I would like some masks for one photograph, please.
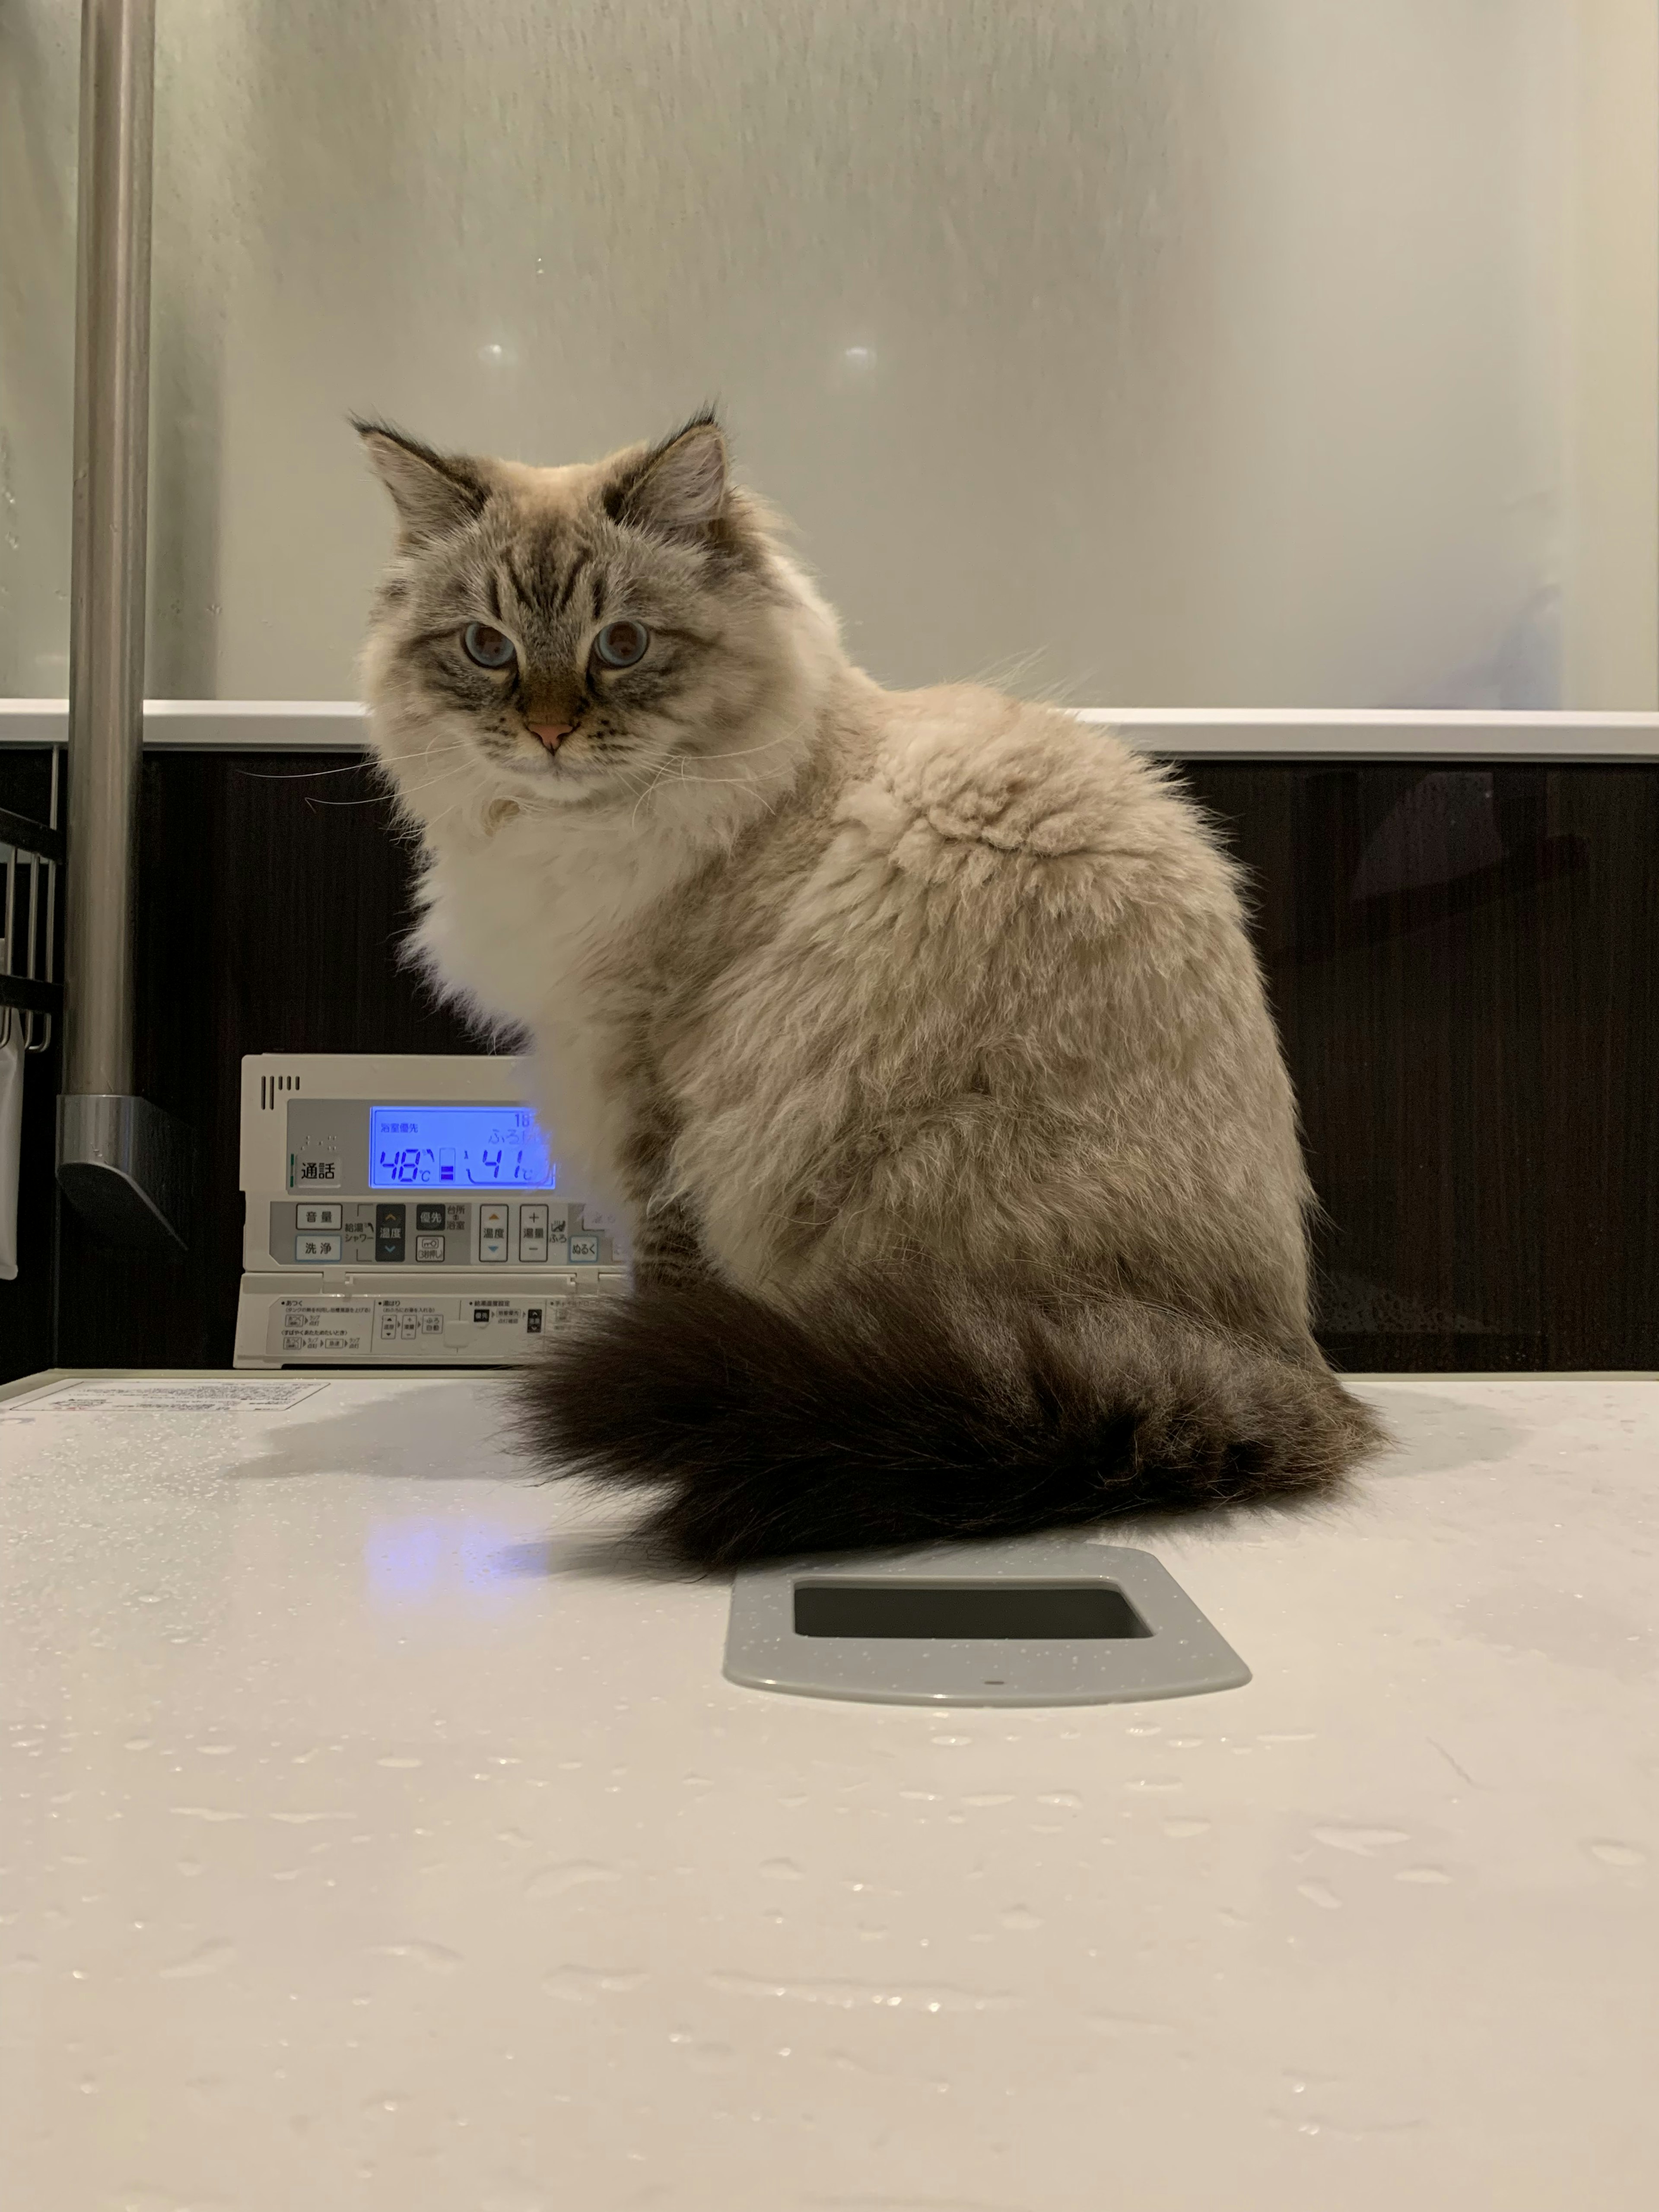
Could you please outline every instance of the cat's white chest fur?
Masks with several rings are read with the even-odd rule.
[[[532,1099],[562,1164],[584,1176],[598,1198],[617,1196],[615,1159],[624,1133],[601,1088],[601,1071],[616,1001],[595,972],[641,915],[696,863],[684,840],[630,824],[627,817],[562,811],[520,814],[488,837],[435,842],[416,941],[437,975],[495,1021],[527,1031],[533,1039]]]

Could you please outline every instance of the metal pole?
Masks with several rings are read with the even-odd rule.
[[[143,704],[155,0],[82,0],[81,77],[64,1088],[58,1115],[58,1180],[76,1206],[120,1242],[177,1241],[177,1125],[134,1093],[135,876]]]
[[[71,1096],[131,1094],[133,1087],[133,921],[136,830],[143,721],[148,445],[151,174],[155,0],[82,0],[70,732],[64,1092]]]

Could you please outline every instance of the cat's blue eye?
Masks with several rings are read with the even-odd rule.
[[[621,620],[605,626],[594,639],[594,655],[604,665],[614,669],[624,669],[635,665],[644,658],[652,640],[648,628],[635,620]]]
[[[516,658],[516,648],[511,638],[490,625],[475,622],[467,625],[462,635],[463,649],[476,664],[490,670],[501,670],[512,665]]]

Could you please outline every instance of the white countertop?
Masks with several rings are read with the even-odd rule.
[[[232,1406],[112,1404],[125,1385],[0,1402],[0,1522],[3,1527],[0,2134],[17,2212],[1399,2212],[1402,2203],[1500,2212],[1632,2212],[1659,2199],[1655,1503],[1659,1500],[1659,1382],[1635,1379],[1394,1379],[1364,1386],[1403,1440],[1347,1504],[1317,1516],[1141,1536],[1255,1671],[1248,1688],[1158,1705],[992,1713],[832,1704],[739,1690],[720,1678],[726,1588],[626,1580],[595,1546],[606,1510],[526,1482],[501,1452],[500,1380],[402,1376],[222,1382]]]

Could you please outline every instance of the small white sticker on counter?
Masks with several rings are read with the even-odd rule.
[[[179,1379],[109,1378],[66,1382],[8,1406],[4,1411],[46,1409],[54,1413],[143,1409],[173,1411],[283,1410],[297,1404],[327,1386],[322,1381],[281,1382],[216,1380],[193,1382]]]

